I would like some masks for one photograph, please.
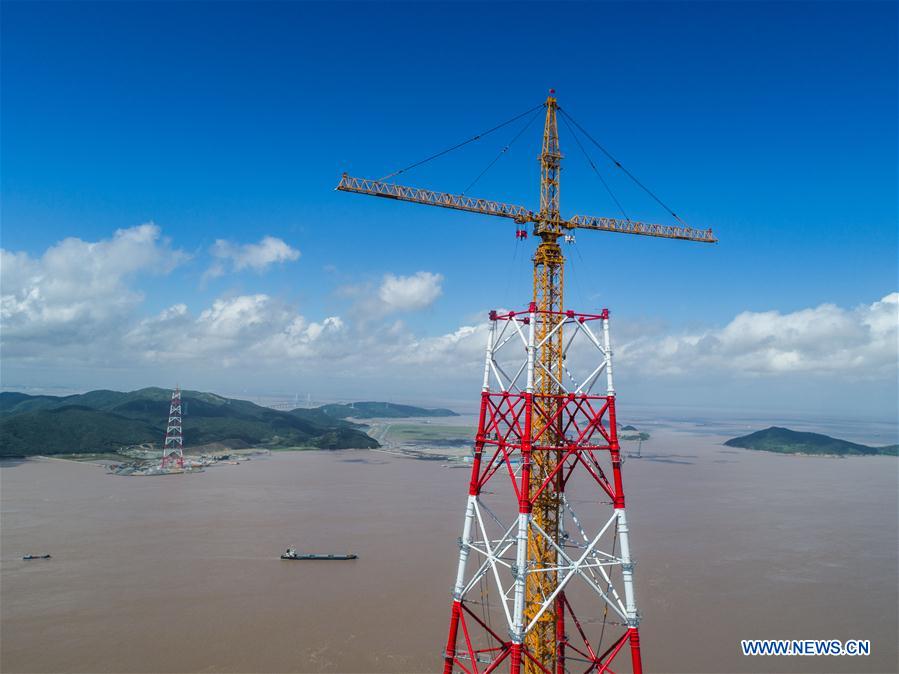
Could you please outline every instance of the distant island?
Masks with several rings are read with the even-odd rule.
[[[35,396],[14,392],[0,392],[0,458],[40,455],[117,452],[134,447],[160,447],[164,437],[171,391],[159,388],[144,388],[130,393],[102,390],[71,396]],[[300,448],[323,449],[378,448],[380,444],[368,435],[360,425],[347,421],[347,417],[450,416],[456,414],[448,410],[432,410],[389,403],[370,402],[281,411],[260,406],[250,402],[198,391],[183,391],[185,449],[216,444],[234,449],[254,447],[272,449]]]
[[[877,447],[859,444],[816,433],[802,432],[780,427],[771,427],[750,434],[728,440],[723,444],[732,447],[789,454],[801,454],[835,456],[844,456],[899,455],[899,445],[892,445]]]
[[[331,417],[339,419],[355,418],[359,419],[380,418],[438,417],[450,417],[459,416],[455,411],[442,408],[430,409],[392,403],[367,401],[347,404],[329,404],[316,408]]]
[[[624,434],[619,435],[617,439],[624,441],[638,441],[642,442],[650,439],[650,434],[646,432],[642,432],[636,427],[632,425],[626,425],[619,428],[619,432]]]

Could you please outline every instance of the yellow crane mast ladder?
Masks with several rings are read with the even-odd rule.
[[[558,399],[550,397],[560,393],[558,382],[562,381],[562,358],[563,338],[562,329],[552,331],[557,318],[552,314],[539,312],[563,312],[564,282],[564,257],[557,239],[564,234],[561,226],[559,184],[562,157],[559,145],[555,97],[551,93],[546,102],[546,115],[540,159],[541,165],[540,209],[534,232],[540,239],[533,260],[533,299],[538,311],[535,329],[535,342],[542,345],[537,355],[534,392],[543,397],[535,398],[535,404],[549,407],[534,416],[533,437],[540,436],[542,445],[557,446],[562,434],[551,428],[544,429],[545,420],[556,418]],[[558,582],[557,572],[549,570],[557,565],[557,553],[551,544],[531,528],[528,534],[528,554],[529,568],[525,588],[525,624],[529,624],[538,613],[546,598],[551,596]],[[531,630],[525,636],[525,645],[535,660],[552,671],[556,647],[556,611],[554,607],[543,612]],[[544,489],[534,500],[531,516],[534,522],[554,540],[558,542],[561,489]],[[536,493],[561,459],[560,452],[537,451],[532,454],[530,492]],[[525,672],[537,672],[536,664],[525,658]]]

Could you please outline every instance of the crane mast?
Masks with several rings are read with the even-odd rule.
[[[543,395],[542,404],[552,406],[542,415],[536,415],[533,435],[541,438],[541,444],[556,446],[562,434],[558,429],[542,427],[546,419],[556,419],[558,401],[550,396],[558,395],[562,372],[563,333],[561,329],[554,330],[553,312],[563,312],[564,257],[557,239],[562,235],[559,187],[562,157],[559,145],[555,97],[552,91],[546,101],[546,112],[541,156],[540,209],[534,232],[541,239],[534,256],[533,299],[538,311],[535,329],[538,351],[536,355],[535,392]],[[525,616],[528,623],[540,612],[541,605],[553,592],[557,584],[557,572],[549,570],[557,566],[557,553],[544,537],[532,533],[528,536],[528,559],[536,573],[528,574],[525,596]],[[552,671],[556,645],[556,607],[543,612],[534,627],[525,637],[527,646],[536,661]],[[544,489],[533,503],[532,517],[534,522],[554,539],[559,540],[559,489]],[[530,483],[535,494],[548,476],[553,475],[561,457],[558,451],[538,451],[533,454]],[[539,672],[534,661],[525,660],[525,672]]]

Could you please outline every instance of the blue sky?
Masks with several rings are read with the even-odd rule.
[[[312,389],[322,396],[402,395],[415,389],[412,375],[378,350],[382,341],[432,346],[495,307],[528,301],[530,244],[515,243],[513,222],[333,192],[341,171],[377,178],[536,106],[553,86],[563,107],[693,226],[714,228],[722,243],[712,246],[584,232],[569,250],[568,304],[573,308],[609,307],[619,322],[622,347],[631,343],[634,402],[657,403],[683,396],[698,406],[718,399],[724,386],[734,404],[824,410],[849,385],[858,410],[890,415],[896,410],[895,357],[882,354],[896,330],[862,336],[815,332],[823,324],[859,324],[872,311],[895,316],[893,304],[869,308],[897,290],[897,5],[893,3],[416,3],[2,3],[2,248],[20,262],[5,264],[4,386],[131,387],[188,375],[193,388],[287,392]],[[259,334],[229,335],[231,354],[207,346],[223,335],[196,331],[204,311],[239,298],[263,295],[268,329],[283,331],[288,312],[314,325],[337,316],[368,361],[369,379],[355,377],[358,362],[331,351],[337,375],[317,371],[323,352],[262,347]],[[743,312],[755,312],[772,325],[746,352],[771,358],[771,335],[783,335],[786,318],[797,339],[778,348],[800,365],[734,372],[698,357],[689,374],[647,366],[666,340],[718,337]],[[103,283],[96,302],[125,297],[115,312],[75,311],[61,318],[48,304],[24,304],[50,277],[82,287],[85,302],[98,284],[48,265],[45,255],[67,237],[79,238]],[[540,118],[470,192],[536,207]],[[402,177],[405,183],[456,192],[465,188],[528,119]],[[618,215],[617,210],[562,124],[564,214]],[[91,243],[114,241],[115,232],[149,222],[158,228],[135,245],[154,254],[107,276]],[[672,219],[593,151],[594,160],[632,218],[667,223]],[[179,327],[197,341],[196,358],[170,352],[141,333],[158,328],[158,341],[176,326],[141,323],[180,303],[186,307]],[[291,253],[254,266],[246,257],[265,236],[283,242]],[[434,398],[461,399],[476,394],[477,366],[470,377],[451,381]],[[389,277],[405,284],[406,306],[377,304]],[[132,340],[92,350],[91,325],[108,340],[111,327]],[[468,365],[470,352],[438,351],[428,366],[439,374],[441,358]],[[832,368],[821,352],[830,339],[842,368]],[[262,368],[254,359],[282,361]]]

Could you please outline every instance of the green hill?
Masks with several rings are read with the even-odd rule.
[[[728,446],[765,451],[794,454],[811,454],[836,456],[881,455],[897,455],[898,445],[874,447],[851,442],[816,433],[800,432],[780,427],[772,427],[729,440],[723,443]]]
[[[31,396],[19,393],[0,392],[0,457],[26,456],[40,454],[79,453],[117,450],[128,446],[152,442],[159,446],[164,438],[171,391],[158,388],[146,388],[128,393],[102,390],[71,396]],[[365,448],[379,447],[378,443],[353,424],[315,409],[284,412],[262,407],[247,401],[225,398],[211,393],[182,391],[185,448],[212,443],[219,443],[236,447],[312,447],[324,449]]]
[[[459,416],[454,411],[447,409],[428,409],[419,407],[383,402],[357,402],[350,404],[330,404],[317,408],[329,416],[336,419],[357,418],[361,419],[374,418],[436,417],[444,417]]]

